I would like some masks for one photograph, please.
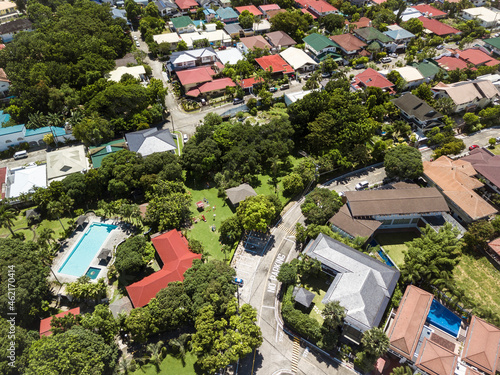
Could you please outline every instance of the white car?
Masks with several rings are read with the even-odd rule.
[[[395,53],[392,53],[388,55],[392,58],[396,58],[399,56]]]
[[[183,141],[185,144],[188,140],[188,138],[187,134],[184,134],[183,137]]]
[[[136,42],[138,39],[138,37],[137,36],[133,36],[133,38]]]
[[[137,41],[135,43],[137,47],[140,47],[140,43],[141,42]]]
[[[369,182],[367,181],[363,181],[361,182],[357,184],[356,183],[355,190],[360,191],[358,190],[363,190],[369,187]]]
[[[393,60],[389,57],[385,57],[381,59],[381,62],[384,63],[389,63]]]

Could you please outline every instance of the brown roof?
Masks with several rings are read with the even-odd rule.
[[[297,44],[289,35],[282,31],[275,31],[266,34],[268,40],[273,46],[278,47],[278,46],[282,47],[286,47],[293,46]]]
[[[249,49],[259,48],[263,49],[268,48],[266,49],[271,49],[271,45],[264,39],[262,35],[256,35],[258,36],[245,37],[240,39],[240,43],[241,42]]]
[[[353,191],[345,192],[347,203],[353,217],[357,217],[381,215],[420,213],[439,212],[448,212],[449,210],[447,203],[439,191],[435,188],[420,188],[418,189],[396,189]]]
[[[266,15],[269,20],[276,15],[280,13],[286,13],[286,10],[284,9],[274,9],[276,10],[272,10],[266,11]]]
[[[485,98],[489,99],[500,96],[500,94],[495,85],[490,81],[474,81],[457,82],[449,84],[445,84],[441,82],[432,88],[435,91],[444,91],[454,101],[455,105],[459,105],[468,103]]]
[[[340,47],[346,51],[353,51],[353,50],[357,51],[367,46],[367,44],[353,35],[351,34],[343,34],[339,35],[335,35],[330,37],[330,39],[337,43]]]
[[[500,237],[488,243],[488,245],[492,251],[499,255],[500,257]]]
[[[499,364],[500,348],[500,329],[473,315],[467,334],[462,355],[462,359],[467,363],[489,374],[494,375]]]
[[[477,148],[472,150],[469,156],[463,158],[461,159],[471,163],[474,169],[483,176],[500,189],[500,155],[495,155],[488,150],[484,148]]]
[[[354,219],[351,214],[346,204],[339,211],[339,212],[332,217],[329,222],[341,230],[354,237],[360,236],[361,237],[371,237],[375,231],[379,228],[382,223],[376,220],[370,220]]]
[[[4,70],[5,69],[0,68],[0,81],[10,82]]]
[[[371,26],[371,21],[369,18],[365,17],[361,17],[358,22],[348,22],[346,19],[346,24],[351,24],[355,25],[358,29]]]
[[[228,189],[225,191],[228,198],[233,205],[235,205],[244,200],[248,197],[252,196],[256,196],[257,194],[253,188],[249,185],[249,184],[245,183],[236,187]]]
[[[390,341],[390,348],[408,359],[412,359],[414,353],[416,348],[433,299],[433,295],[415,286],[411,285],[406,288],[405,293],[402,299],[393,323],[388,332],[388,336]]]
[[[497,213],[496,209],[489,204],[473,190],[484,186],[480,181],[471,177],[477,173],[469,162],[462,160],[453,161],[446,156],[442,156],[433,162],[423,161],[424,175],[440,188],[443,193],[447,197],[473,220],[477,220]]]
[[[458,361],[458,355],[455,354],[435,343],[425,338],[422,345],[416,365],[419,368],[423,370],[428,374],[433,375],[453,375]]]

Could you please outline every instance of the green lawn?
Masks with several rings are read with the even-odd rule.
[[[183,138],[183,136],[181,132],[180,131],[176,131],[174,132],[177,136],[176,141],[179,152],[177,153],[182,154],[182,150],[184,145]]]
[[[500,311],[500,273],[484,256],[476,259],[475,257],[467,254],[463,254],[458,265],[454,268],[454,278],[458,286],[463,288],[469,297],[473,299],[478,305],[483,306],[495,312]]]
[[[492,153],[496,155],[500,155],[500,144],[497,144],[493,149],[488,147],[488,150],[492,152]]]
[[[149,364],[142,366],[132,373],[134,375],[151,375],[164,374],[187,375],[193,375],[198,374],[194,367],[197,357],[192,353],[187,351],[185,359],[184,366],[181,360],[170,355],[167,355],[160,365],[160,369],[157,373],[156,367],[152,364]]]
[[[377,235],[375,239],[383,248],[390,257],[398,266],[402,266],[404,263],[404,253],[402,253],[408,249],[405,243],[412,240],[419,236],[414,232],[397,232],[393,233],[382,233]]]
[[[306,289],[316,294],[313,300],[313,307],[310,312],[309,315],[315,319],[322,325],[324,319],[321,315],[321,311],[324,309],[324,305],[322,301],[330,285],[328,281],[332,280],[332,278],[322,273],[321,277],[313,279],[311,278],[306,281],[303,286]]]

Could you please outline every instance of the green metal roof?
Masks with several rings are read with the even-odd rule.
[[[490,45],[496,48],[500,49],[500,38],[492,38],[484,40],[485,43]]]
[[[333,60],[337,62],[342,61],[342,56],[331,51],[325,51],[317,55],[317,59],[321,62],[325,60],[329,57],[332,57]]]
[[[327,37],[323,35],[315,33],[311,34],[306,37],[302,40],[315,50],[319,52],[326,48],[330,47],[339,48],[339,45]]]
[[[188,26],[192,24],[193,26],[194,24],[190,17],[188,16],[182,16],[180,17],[176,17],[171,19],[173,25],[175,29],[183,28]]]
[[[429,61],[423,61],[419,63],[413,63],[409,64],[409,65],[414,67],[419,70],[419,71],[424,77],[425,78],[431,77],[437,74],[441,69],[438,65]]]
[[[122,138],[117,140],[111,141],[105,144],[102,144],[98,146],[93,146],[89,147],[89,153],[91,156],[92,163],[94,168],[98,168],[102,165],[102,160],[107,156],[113,153],[117,152],[126,148],[126,143]]]
[[[364,27],[366,28],[356,29],[354,30],[355,34],[359,35],[359,36],[368,41],[378,40],[379,41],[383,43],[388,43],[394,40],[390,37],[384,34],[375,28],[373,27]]]

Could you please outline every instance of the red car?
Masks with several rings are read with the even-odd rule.
[[[469,151],[471,151],[477,148],[479,148],[479,146],[477,145],[472,145],[469,147]]]

